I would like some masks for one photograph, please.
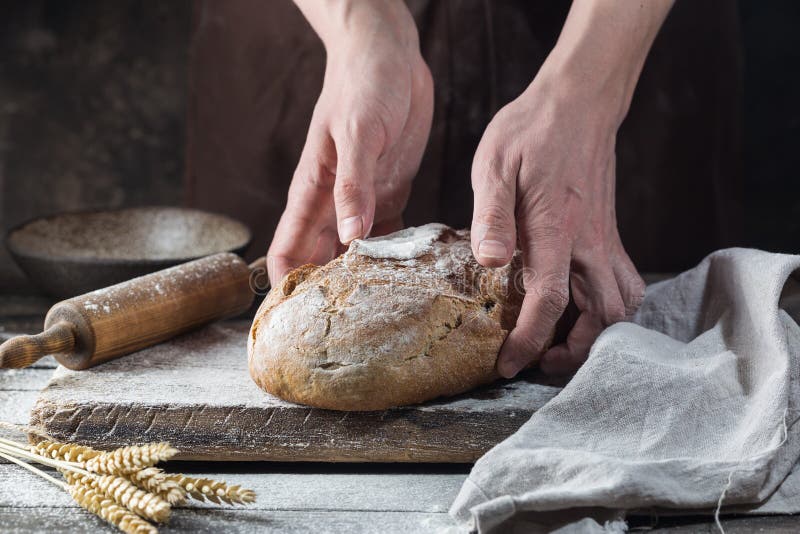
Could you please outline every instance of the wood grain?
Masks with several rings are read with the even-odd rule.
[[[240,485],[256,492],[257,501],[245,508],[251,510],[313,510],[447,513],[467,474],[345,473],[272,473],[266,468],[254,473],[189,472],[188,475],[223,480],[232,485]],[[0,488],[0,507],[42,506],[79,508],[64,490],[15,465],[0,465],[0,478],[4,483]],[[190,501],[179,508],[220,508],[212,503]],[[171,470],[183,471],[180,463],[170,462],[166,467]]]
[[[256,388],[247,371],[246,342],[249,322],[213,325],[171,341],[85,371],[70,371],[60,367],[37,401],[30,421],[59,439],[83,443],[106,449],[136,442],[168,440],[181,451],[180,459],[305,461],[410,462],[472,462],[497,443],[518,429],[534,412],[558,392],[558,388],[540,385],[523,379],[500,383],[457,398],[377,412],[338,412],[314,409],[285,402]]]
[[[391,512],[291,511],[264,512],[244,509],[192,510],[178,510],[173,511],[169,526],[159,527],[159,532],[166,534],[171,532],[245,534],[257,534],[267,532],[278,532],[291,534],[324,532],[330,534],[379,533],[386,534],[428,533],[445,534],[456,534],[460,532],[451,518],[446,513]],[[118,531],[87,512],[77,509],[68,513],[56,508],[0,508],[0,523],[6,533],[77,532],[118,533]]]
[[[49,326],[43,333],[35,335],[21,335],[13,338],[0,345],[0,368],[23,368],[31,366],[44,356],[56,353],[64,353],[72,351],[75,347],[75,337],[71,323],[64,321],[59,321]]]

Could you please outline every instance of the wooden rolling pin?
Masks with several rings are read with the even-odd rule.
[[[250,286],[251,269],[259,269],[258,263],[264,264],[263,257],[249,266],[236,254],[222,253],[203,258],[59,302],[52,307],[46,315],[43,333],[36,335],[24,335],[13,338],[0,345],[0,368],[20,368],[30,366],[45,355],[52,354],[61,365],[74,370],[84,369],[147,347],[206,323],[245,312],[253,303],[254,293]]]

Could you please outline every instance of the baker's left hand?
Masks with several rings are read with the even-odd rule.
[[[524,267],[522,279],[526,293],[516,327],[507,338],[498,360],[498,370],[503,376],[511,377],[537,358],[541,369],[548,374],[559,375],[573,371],[584,361],[591,345],[602,329],[633,314],[642,298],[644,285],[622,245],[617,230],[614,203],[615,182],[614,149],[617,123],[591,108],[591,99],[571,93],[563,86],[552,86],[549,77],[539,76],[523,94],[500,111],[488,126],[474,158],[472,177],[475,199],[472,233],[473,251],[479,262],[492,267],[504,265],[510,260],[519,235]],[[566,308],[570,293],[581,313],[564,343],[548,349],[556,323]]]
[[[488,126],[473,159],[472,182],[475,198],[472,231],[473,254],[482,265],[494,267],[509,263],[519,236],[524,266],[522,280],[526,293],[517,323],[502,347],[497,366],[502,376],[511,377],[536,360],[542,370],[551,375],[564,375],[578,368],[585,360],[594,341],[604,328],[633,314],[643,298],[644,284],[619,240],[615,211],[615,144],[617,131],[629,108],[632,95],[648,51],[671,6],[673,0],[655,0],[646,3],[605,0],[574,0],[558,42],[528,88],[515,100],[500,110]],[[571,296],[581,313],[564,343],[550,347],[555,328]]]
[[[507,338],[498,360],[498,370],[503,376],[511,377],[537,358],[540,367],[546,374],[559,375],[574,371],[585,359],[592,343],[604,328],[631,315],[642,300],[644,285],[622,245],[617,230],[614,199],[615,183],[614,154],[615,128],[586,109],[560,97],[560,90],[535,81],[528,91],[500,111],[487,128],[475,156],[472,175],[475,203],[472,230],[473,251],[479,262],[489,267],[507,264],[515,248],[518,233],[523,256],[523,276],[516,281],[523,283],[526,293],[516,327]],[[565,342],[548,349],[556,324],[566,308],[571,293],[580,315]]]

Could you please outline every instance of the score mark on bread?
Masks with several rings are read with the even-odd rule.
[[[252,377],[263,390],[289,401],[333,410],[377,410],[423,402],[434,398],[458,394],[498,378],[495,368],[496,357],[505,338],[515,322],[523,296],[514,279],[519,267],[519,255],[506,267],[491,270],[478,265],[471,252],[468,230],[454,230],[442,224],[430,224],[371,239],[354,241],[346,253],[324,266],[305,265],[290,272],[268,295],[255,316],[248,342],[249,369]]]

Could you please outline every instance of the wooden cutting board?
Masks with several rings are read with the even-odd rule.
[[[58,439],[107,448],[142,442],[168,441],[181,451],[180,459],[207,460],[426,462],[471,462],[519,428],[538,409],[560,390],[523,379],[498,383],[456,398],[376,412],[341,412],[322,410],[285,402],[258,389],[248,375],[246,345],[249,322],[229,322],[211,326],[92,369],[72,372],[60,366],[38,399],[31,417],[32,423]]]

